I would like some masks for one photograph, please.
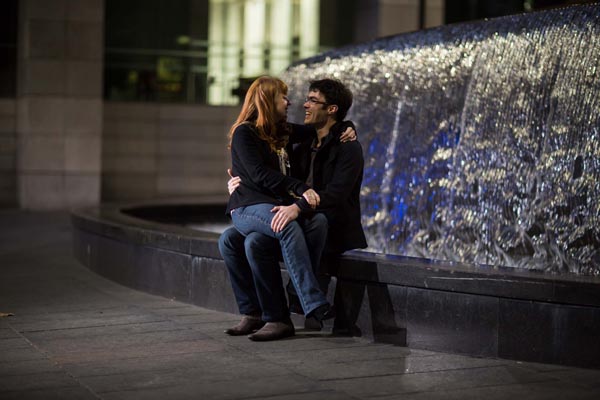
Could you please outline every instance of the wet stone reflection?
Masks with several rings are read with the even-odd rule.
[[[361,199],[364,225],[372,251],[393,254],[559,272],[599,275],[600,267],[600,5],[585,5],[439,28],[381,39],[362,45],[335,50],[293,65],[281,77],[290,84],[292,104],[290,120],[303,119],[302,100],[309,80],[331,75],[345,81],[356,96],[348,117],[356,122],[365,153],[365,171]]]

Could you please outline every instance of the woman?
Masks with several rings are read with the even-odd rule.
[[[242,109],[229,134],[233,175],[241,177],[242,185],[231,194],[227,210],[237,230],[246,235],[256,232],[276,238],[280,241],[283,258],[300,298],[302,307],[306,315],[322,320],[332,316],[332,310],[314,275],[312,266],[322,252],[327,232],[327,219],[321,214],[315,214],[308,218],[301,217],[300,212],[307,204],[315,208],[320,200],[318,194],[303,182],[286,175],[289,168],[285,147],[292,128],[286,121],[288,107],[287,88],[284,82],[276,78],[266,76],[256,79],[248,90]],[[294,330],[288,315],[284,321],[269,321],[261,330],[274,331],[277,338],[294,335]],[[322,238],[317,245],[307,246],[303,230],[319,231]]]

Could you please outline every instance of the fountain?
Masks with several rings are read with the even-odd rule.
[[[365,173],[362,191],[363,222],[372,252],[557,272],[600,275],[600,31],[600,6],[588,5],[449,26],[381,39],[367,44],[335,50],[301,62],[288,69],[283,78],[290,86],[292,103],[301,104],[309,80],[330,75],[344,81],[356,96],[348,117],[357,124],[365,153]],[[291,114],[291,120],[302,120],[297,106]]]
[[[292,103],[301,104],[309,79],[330,75],[346,82],[356,97],[348,117],[356,122],[365,154],[365,172],[361,196],[364,226],[369,240],[368,251],[348,252],[338,259],[339,267],[329,292],[337,307],[336,328],[346,333],[417,348],[493,357],[600,368],[600,239],[598,223],[600,211],[600,5],[585,5],[439,28],[386,38],[361,45],[338,49],[295,64],[282,76],[290,85]],[[189,225],[224,223],[223,202],[207,199],[205,203],[117,204],[73,212],[75,255],[84,265],[104,276],[134,288],[222,311],[237,312],[225,266],[217,249],[218,232],[190,230]],[[292,111],[291,120],[301,120],[300,107]]]

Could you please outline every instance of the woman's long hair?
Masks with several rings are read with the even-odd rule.
[[[276,99],[277,95],[282,94],[286,95],[288,91],[287,85],[280,79],[268,76],[263,76],[256,79],[251,85],[246,95],[241,111],[229,132],[229,147],[231,147],[232,140],[235,129],[240,125],[244,123],[250,123],[256,128],[259,138],[267,142],[273,152],[285,146],[287,138],[281,130],[286,128],[279,123],[276,111]],[[278,128],[280,131],[278,135]]]

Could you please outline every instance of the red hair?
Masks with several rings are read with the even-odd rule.
[[[233,135],[236,128],[243,123],[250,123],[254,125],[258,133],[259,138],[267,142],[272,150],[274,151],[285,146],[286,140],[284,137],[278,134],[277,130],[283,128],[279,122],[276,110],[276,99],[279,94],[287,95],[288,89],[287,85],[280,79],[268,76],[263,76],[256,79],[251,85],[247,93],[241,110],[235,122],[229,132],[229,146],[231,146]]]

